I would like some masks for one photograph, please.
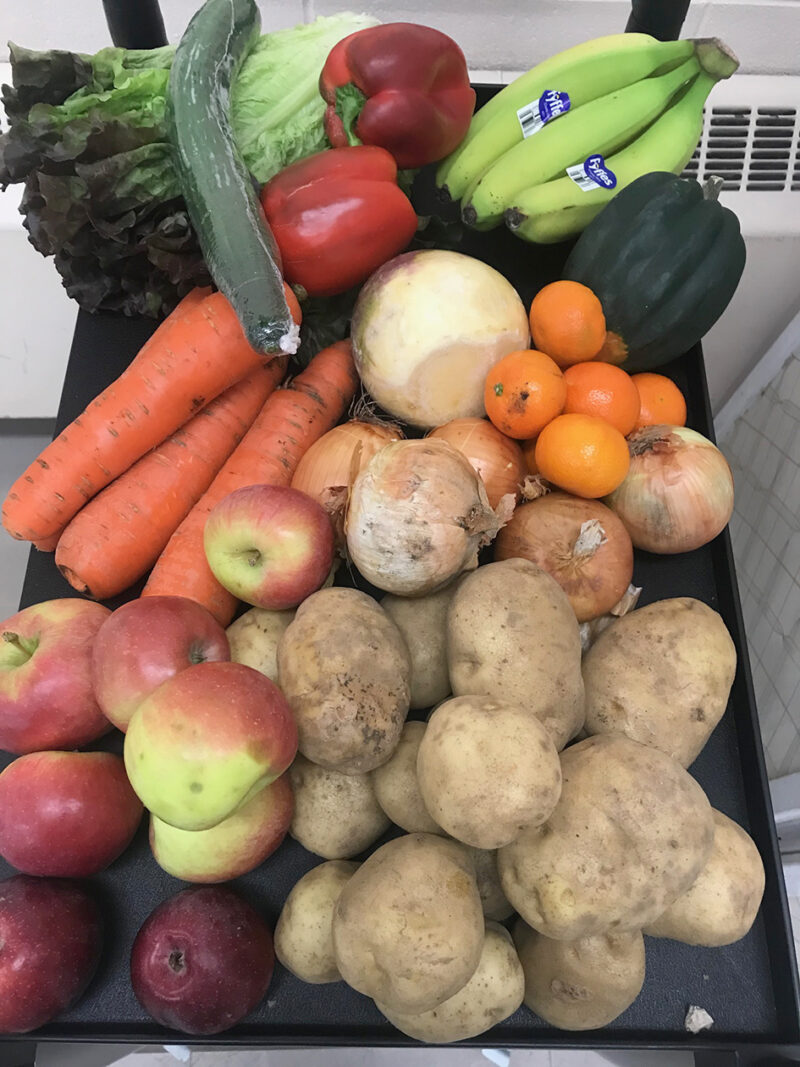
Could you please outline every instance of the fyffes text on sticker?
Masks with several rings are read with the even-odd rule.
[[[607,165],[602,155],[598,154],[592,154],[582,163],[567,168],[566,173],[579,187],[583,192],[591,192],[598,188],[609,189],[615,188],[617,184],[617,179],[615,174]]]
[[[547,123],[570,110],[571,104],[568,93],[555,90],[546,90],[538,99],[531,102],[518,109],[517,115],[524,139],[540,131]]]

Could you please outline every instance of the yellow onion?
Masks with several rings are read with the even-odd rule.
[[[611,611],[628,588],[633,572],[633,546],[624,525],[614,512],[599,501],[579,498],[562,492],[554,492],[518,507],[506,526],[501,530],[495,543],[495,560],[502,560],[517,557],[527,559],[548,572],[561,585],[568,597],[579,622],[586,622]]]
[[[358,474],[378,450],[390,442],[402,438],[403,434],[397,425],[352,420],[335,427],[318,439],[301,458],[290,485],[315,499],[327,510],[332,519],[339,544],[344,544],[343,515],[348,492]]]
[[[656,553],[669,554],[693,550],[709,542],[724,529],[733,511],[734,493],[732,474],[725,458],[711,441],[689,428],[661,425],[645,427],[628,438],[631,457],[630,469],[624,481],[605,501],[623,521],[635,547]]]
[[[527,472],[522,450],[518,443],[505,435],[486,419],[473,417],[452,420],[430,432],[429,437],[447,441],[465,456],[483,481],[490,504],[494,509],[504,495],[513,494],[516,498]]]
[[[440,588],[462,571],[477,566],[479,548],[493,539],[502,523],[489,504],[485,487],[467,459],[446,441],[427,439],[394,442],[379,450],[354,481],[348,505],[345,528],[349,555],[363,576],[380,589],[402,596],[421,596]]]

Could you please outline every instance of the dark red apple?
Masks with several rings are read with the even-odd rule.
[[[82,885],[67,881],[18,875],[0,883],[0,1034],[24,1033],[42,1026],[67,1008],[80,997],[94,974],[101,952],[102,920],[95,900]]]
[[[272,934],[262,917],[232,889],[221,886],[203,886],[186,889],[159,905],[139,930],[131,952],[131,978],[134,991],[143,1008],[158,1022],[173,1029],[196,1035],[214,1034],[228,1029],[243,1019],[262,999],[270,983],[274,965],[274,954]]]
[[[230,660],[230,649],[225,631],[206,608],[191,599],[178,596],[154,596],[130,601],[119,608],[104,622],[94,643],[92,658],[92,671],[96,698],[107,717],[124,733],[137,707],[161,684],[188,667],[202,662]]]
[[[242,601],[271,610],[282,610],[294,607],[324,584],[332,567],[334,552],[334,534],[330,518],[318,502],[300,491],[284,486],[254,485],[235,490],[213,508],[206,522],[204,537],[205,552],[211,570],[222,585]]]
[[[0,855],[11,865],[27,874],[71,878],[85,877],[104,869],[125,850],[132,839],[141,819],[143,807],[128,781],[123,762],[119,756],[102,752],[70,752],[50,751],[21,756],[0,773]]]
[[[91,650],[96,634],[110,614],[109,608],[76,597],[48,601],[26,608],[0,624],[0,749],[17,754],[57,748],[70,749],[84,746],[110,730],[111,726],[94,697],[91,674]]]

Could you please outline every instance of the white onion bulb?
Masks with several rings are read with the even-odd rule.
[[[659,425],[645,427],[628,437],[631,460],[629,471],[624,481],[604,502],[616,512],[629,532],[634,546],[654,553],[669,554],[690,551],[708,543],[724,529],[733,511],[734,489],[731,471],[723,455],[711,441],[690,428]]]
[[[479,548],[493,539],[503,522],[490,506],[483,483],[466,458],[448,443],[434,438],[393,442],[379,450],[354,481],[346,517],[347,551],[361,574],[377,588],[402,596],[420,596],[438,589],[464,570],[477,566]],[[504,510],[513,505],[513,497],[503,502]]]

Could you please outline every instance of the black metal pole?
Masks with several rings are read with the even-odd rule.
[[[102,0],[105,14],[113,44],[120,47],[135,49],[155,48],[167,44],[167,38],[158,0]]]
[[[626,32],[635,32],[646,33],[662,41],[678,39],[691,0],[632,0],[632,11],[626,26]]]

